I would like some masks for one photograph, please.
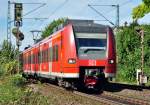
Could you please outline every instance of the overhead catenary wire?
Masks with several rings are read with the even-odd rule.
[[[114,25],[115,25],[113,22],[108,19],[101,13],[94,8],[92,6],[88,4],[89,7],[101,16],[107,21],[111,24]]]
[[[62,8],[64,7],[64,5],[70,0],[65,0],[64,2],[59,5],[59,6],[54,9],[55,10],[51,12],[51,13],[48,17],[48,18],[43,21],[40,25],[42,26],[46,20],[47,20],[52,16],[58,11]]]
[[[42,28],[43,25],[47,19],[48,20],[49,18],[52,17],[56,12],[59,11],[61,8],[63,8],[64,6],[69,0],[66,0],[60,4],[58,7],[55,8],[54,10],[51,12],[51,14],[48,16],[48,18],[42,21],[42,23],[40,24],[41,27],[40,28]],[[119,4],[120,7],[123,6],[131,2],[132,0],[128,0],[128,1],[123,2],[122,4]],[[111,21],[110,20],[108,21],[108,19],[104,20],[104,21],[108,21],[111,24],[114,25],[114,23]],[[110,11],[106,12],[107,14],[115,10],[115,9],[110,10]],[[103,15],[106,18],[102,13],[101,15]],[[99,11],[96,11],[100,13]],[[100,15],[100,14],[99,14]]]
[[[110,4],[112,5],[99,4],[94,4],[88,5],[89,7],[101,16],[105,19],[111,24],[114,25],[114,23],[106,18],[103,14],[96,9],[95,10],[94,6],[108,6],[117,7],[117,14],[118,20],[117,18],[116,26],[118,24],[119,27],[119,16],[120,18],[119,13],[119,8],[131,2],[133,0],[129,0],[127,1],[126,1],[120,4],[116,5]],[[107,14],[113,11],[115,11],[113,10],[115,9],[111,10],[105,13],[107,13]]]
[[[66,0],[56,8],[51,14],[48,18],[50,18],[52,16],[65,5],[69,0]]]
[[[21,3],[24,4],[41,4],[41,5],[35,8],[28,12],[24,14],[23,15],[22,17],[26,16],[32,13],[33,12],[34,12],[46,5],[46,3]],[[11,23],[15,21],[14,19],[12,20],[8,21]],[[13,4],[15,4],[15,2],[10,3]],[[25,17],[24,19],[26,19]],[[40,19],[39,17],[38,19]],[[43,17],[42,19],[44,19]],[[34,18],[33,17],[33,19],[34,19]]]
[[[36,11],[46,5],[46,3],[42,3],[41,5],[34,9],[33,9],[30,11],[24,14],[23,16],[25,16],[31,13]]]
[[[129,0],[125,2],[124,1],[121,5],[120,3],[120,7],[124,6],[131,2],[133,0]]]

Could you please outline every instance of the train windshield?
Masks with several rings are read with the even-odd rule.
[[[78,55],[80,59],[98,59],[105,58],[106,56],[106,52],[107,38],[106,33],[100,33],[102,34],[98,33],[76,33],[76,42],[78,51]]]

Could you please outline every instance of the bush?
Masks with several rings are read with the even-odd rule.
[[[12,44],[4,40],[4,41],[1,46],[2,46],[0,50],[0,60],[1,58],[0,63],[0,76],[7,74],[8,75],[15,74],[17,71],[16,72],[17,68],[16,70],[18,63],[16,59],[18,52]]]
[[[24,86],[26,83],[26,79],[21,76],[23,75],[17,74],[15,76],[14,74],[10,80],[10,84],[11,83],[15,86],[19,86],[17,87]]]
[[[117,47],[118,65],[118,70],[117,77],[124,81],[136,81],[136,70],[141,68],[141,48],[140,41],[141,41],[140,37],[135,31],[136,24],[133,24],[128,27],[124,27],[118,31],[116,37],[117,43]],[[150,61],[149,63],[150,59],[150,35],[147,33],[145,33],[144,42],[144,60],[145,64],[144,67],[144,71],[149,77],[150,75],[150,69],[149,71]],[[142,25],[138,27],[142,27],[144,30],[145,31],[150,33],[150,25]]]
[[[31,88],[25,86],[26,82],[24,78],[22,78],[22,76],[18,74],[17,75],[9,76],[2,79],[4,80],[0,80],[0,105],[41,105],[41,102],[44,105],[50,105],[50,103],[49,103],[47,98],[43,96],[39,93],[34,93]]]
[[[13,76],[11,76],[3,78],[4,79],[0,81],[1,82],[0,87],[0,103],[5,105],[9,103],[13,102],[18,99],[24,95],[24,91],[22,90],[24,90],[21,85],[24,83],[22,80],[21,81],[17,75]]]

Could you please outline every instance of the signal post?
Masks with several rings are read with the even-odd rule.
[[[22,15],[23,7],[22,3],[14,3],[14,24],[15,28],[13,28],[12,32],[16,38],[16,43],[18,51],[17,59],[18,61],[18,68],[17,72],[19,73],[19,68],[20,70],[19,66],[20,66],[19,48],[21,44],[21,42],[24,38],[24,37],[23,33],[18,29],[22,26]]]
[[[141,69],[138,69],[137,72],[137,83],[141,85],[145,85],[147,82],[147,77],[144,73],[144,30],[142,29],[138,29],[140,28],[136,29],[136,31],[141,38]]]

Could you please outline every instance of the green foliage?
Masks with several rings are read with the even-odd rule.
[[[17,83],[19,83],[23,84],[23,81],[18,80],[21,79],[17,77],[17,75],[14,76],[10,76],[2,80],[0,80],[1,84],[0,82],[0,103],[3,104],[7,104],[12,102],[16,100],[25,94],[22,92],[22,88],[21,87],[17,87],[20,85],[18,84],[14,84],[15,81],[21,81]]]
[[[139,5],[133,9],[132,14],[133,19],[137,19],[136,20],[143,17],[150,12],[150,0],[143,0],[143,3]]]
[[[150,6],[150,0],[143,0],[144,4],[148,6]]]
[[[53,33],[54,28],[55,28],[61,24],[63,24],[67,18],[60,18],[60,19],[52,21],[44,30],[43,32],[42,30],[42,36],[41,34],[42,38],[43,38],[47,37]]]
[[[44,105],[50,105],[50,104],[47,100],[47,98],[38,93],[34,93],[31,88],[27,87],[25,87],[26,85],[26,81],[21,75],[17,74],[18,75],[9,76],[2,79],[0,79],[0,105],[41,105],[41,102]]]
[[[25,85],[26,81],[26,79],[21,76],[23,75],[17,74],[16,75],[12,75],[12,77],[9,81],[12,85],[20,87]]]
[[[0,75],[4,74],[8,74],[7,75],[16,73],[16,68],[18,63],[16,59],[18,52],[12,44],[4,40],[3,44],[0,46],[2,46],[0,50],[0,60],[1,58],[0,63],[0,69],[1,67],[0,71]]]
[[[129,81],[135,81],[136,77],[136,69],[139,69],[141,66],[141,51],[140,40],[141,40],[139,35],[135,32],[135,26],[134,24],[127,27],[125,27],[118,32],[117,35],[117,45],[118,63],[118,74],[119,78],[122,78],[122,80]],[[145,52],[144,57],[145,64],[144,66],[144,70],[146,73],[146,74],[150,76],[150,72],[148,68],[150,65],[150,50],[149,52],[150,46],[150,35],[147,33],[145,33],[144,46],[145,46],[144,49]],[[143,25],[141,26],[145,31],[150,32],[150,25]]]

